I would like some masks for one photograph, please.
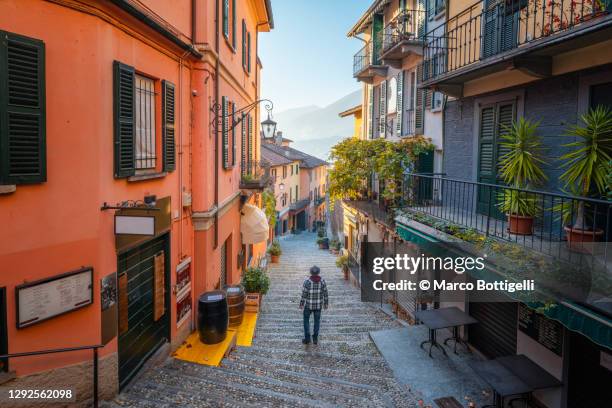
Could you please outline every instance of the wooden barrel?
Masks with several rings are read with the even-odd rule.
[[[233,327],[238,326],[242,323],[244,310],[244,288],[240,285],[233,285],[226,288],[228,308],[229,320],[229,326]]]

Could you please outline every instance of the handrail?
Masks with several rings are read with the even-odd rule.
[[[12,353],[0,355],[0,359],[4,359],[24,357],[60,353],[93,349],[93,407],[98,408],[99,403],[98,392],[98,349],[104,347],[104,345],[99,344],[97,345],[92,345],[55,349],[51,349],[27,352],[16,353]]]

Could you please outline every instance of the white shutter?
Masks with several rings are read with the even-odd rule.
[[[397,114],[397,121],[396,128],[398,136],[402,137],[403,123],[403,83],[404,71],[399,71],[397,78],[397,110],[396,108]]]
[[[374,90],[373,85],[368,85],[369,96],[368,117],[368,139],[372,139],[373,138],[374,130],[373,124],[374,108]]]
[[[386,125],[386,110],[387,84],[386,80],[381,83],[380,88],[380,108],[379,112],[380,128],[381,137],[385,137]]]

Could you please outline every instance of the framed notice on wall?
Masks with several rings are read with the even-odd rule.
[[[21,285],[15,288],[16,294],[17,328],[21,329],[92,304],[93,300],[93,268],[88,267],[41,280]]]

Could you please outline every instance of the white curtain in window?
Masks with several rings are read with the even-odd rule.
[[[140,169],[155,168],[155,105],[154,80],[136,75],[135,79],[136,83],[136,100],[135,123],[136,127],[135,132],[135,148],[136,168]]]

